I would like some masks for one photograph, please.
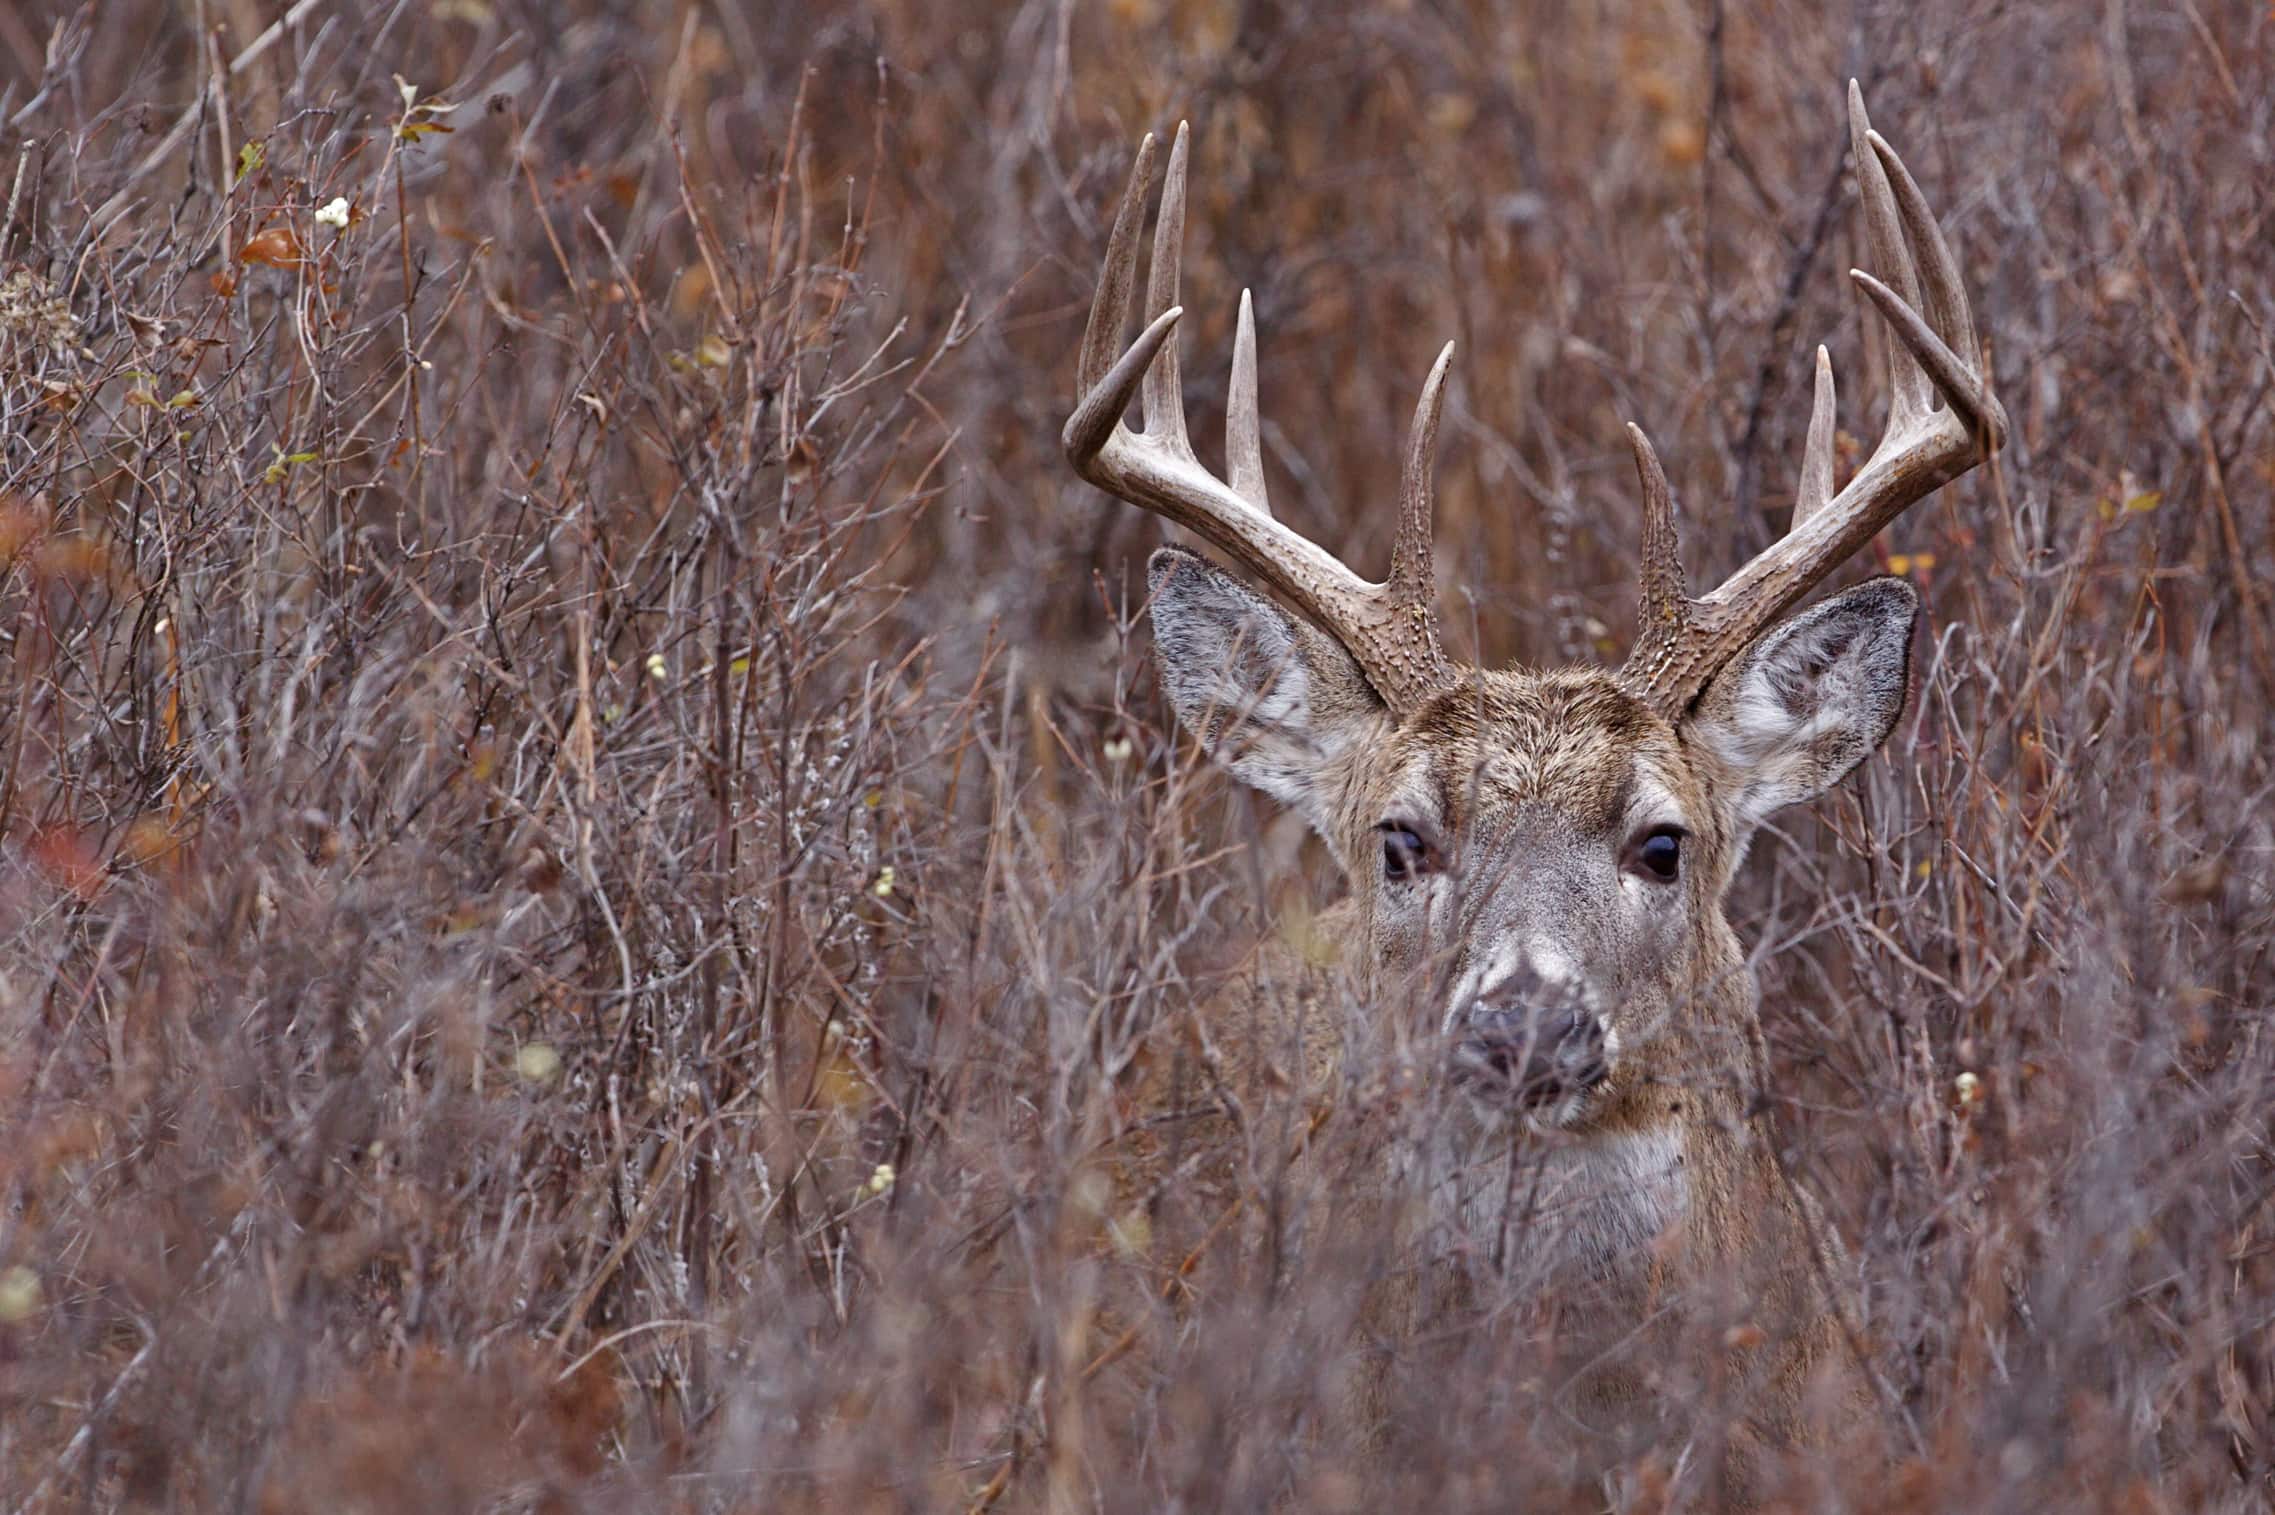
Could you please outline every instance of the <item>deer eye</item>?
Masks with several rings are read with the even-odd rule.
[[[1681,827],[1662,824],[1638,836],[1629,842],[1625,864],[1628,871],[1659,883],[1673,883],[1680,872],[1682,841],[1686,834]]]
[[[1387,881],[1404,883],[1418,879],[1430,870],[1430,848],[1423,837],[1410,827],[1387,822],[1378,827],[1383,849],[1383,874]]]

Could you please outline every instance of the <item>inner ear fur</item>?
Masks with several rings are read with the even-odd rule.
[[[1157,658],[1165,690],[1181,724],[1232,775],[1295,809],[1329,840],[1336,780],[1357,743],[1388,731],[1389,715],[1350,654],[1334,638],[1302,618],[1288,614],[1224,569],[1185,549],[1165,546],[1152,556],[1148,573]]]
[[[1885,576],[1854,587],[1790,618],[1763,635],[1712,681],[1686,722],[1689,738],[1717,755],[1735,788],[1740,823],[1750,826],[1782,808],[1812,799],[1841,781],[1881,745],[1902,715],[1908,695],[1911,636],[1919,605],[1918,592],[1905,580]]]

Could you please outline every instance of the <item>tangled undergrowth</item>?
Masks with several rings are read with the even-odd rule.
[[[1711,583],[1784,524],[1816,342],[1844,367],[1843,425],[1869,443],[1879,412],[1856,303],[1838,87],[1860,75],[1958,248],[2016,434],[1996,464],[1912,513],[1851,570],[1906,574],[1928,601],[1908,716],[1858,779],[1754,848],[1733,907],[1762,984],[1780,1138],[1855,1253],[1887,1379],[1887,1466],[1820,1470],[1848,1510],[2262,1510],[2275,1494],[2273,823],[2275,16],[2261,0],[1980,0],[1731,7],[1720,0],[813,4],[35,0],[0,19],[0,1509],[1516,1509],[1545,1500],[1559,1411],[1525,1332],[1462,1329],[1393,1368],[1389,1424],[1366,1446],[1319,1435],[1359,1358],[1350,1300],[1389,1260],[1337,1207],[1366,1140],[1342,1123],[1257,1161],[1249,1221],[1175,1257],[1088,1161],[1125,1124],[1124,1077],[1266,932],[1296,933],[1333,887],[1317,845],[1204,770],[1152,687],[1137,569],[1159,528],[1071,481],[1056,444],[1105,220],[1138,134],[1190,117],[1197,159],[1184,324],[1197,433],[1210,434],[1239,290],[1258,308],[1267,457],[1282,515],[1363,567],[1383,563],[1401,421],[1436,345],[1461,341],[1439,485],[1440,602],[1466,654],[1547,662],[1615,657],[1631,625],[1637,509],[1619,423],[1648,420],[1686,507],[1694,577]],[[1642,1509],[1666,1467],[1643,1460],[1619,1486]]]

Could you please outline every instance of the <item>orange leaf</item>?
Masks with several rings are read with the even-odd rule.
[[[47,524],[45,512],[7,497],[0,497],[0,565],[6,565],[25,547],[42,537]]]
[[[305,261],[303,245],[289,226],[273,226],[256,234],[240,249],[240,261],[280,268],[293,268]]]
[[[26,849],[31,858],[53,882],[89,901],[100,891],[104,877],[103,861],[90,835],[63,822],[37,829],[28,840]]]
[[[155,814],[146,814],[133,821],[122,835],[116,854],[119,859],[138,865],[147,865],[160,861],[175,851],[180,844],[163,819]]]

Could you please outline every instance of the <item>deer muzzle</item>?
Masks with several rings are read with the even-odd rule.
[[[1547,1106],[1600,1085],[1609,1074],[1608,1038],[1601,1018],[1583,1008],[1495,1007],[1480,1003],[1468,1012],[1454,1051],[1457,1077],[1477,1095],[1508,1101],[1521,1109]]]

